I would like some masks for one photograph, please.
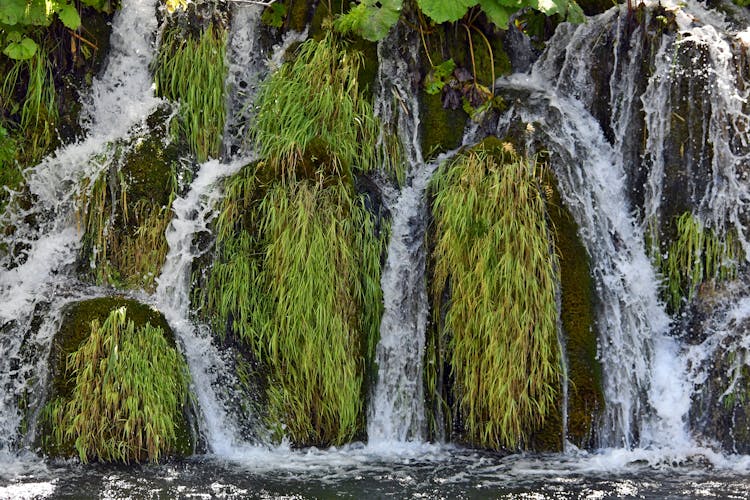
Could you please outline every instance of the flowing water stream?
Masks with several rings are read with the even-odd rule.
[[[679,321],[669,316],[660,297],[660,278],[646,252],[649,225],[668,216],[664,207],[675,129],[683,120],[691,125],[683,146],[687,179],[706,178],[706,182],[686,181],[683,197],[698,206],[698,218],[710,228],[733,228],[749,256],[747,239],[749,87],[736,62],[749,45],[750,35],[735,32],[718,15],[695,3],[674,10],[678,33],[641,33],[655,18],[633,27],[623,8],[615,8],[581,25],[561,25],[530,72],[499,79],[496,86],[512,103],[493,126],[500,138],[515,124],[528,124],[528,147],[544,143],[564,201],[579,227],[579,234],[589,256],[598,299],[599,356],[604,372],[605,412],[597,432],[600,448],[592,453],[569,447],[564,454],[503,456],[426,441],[422,362],[429,312],[425,278],[428,208],[424,193],[434,172],[452,153],[429,162],[423,159],[419,138],[420,116],[416,79],[420,46],[418,37],[400,25],[378,46],[379,67],[375,113],[399,138],[407,173],[402,187],[383,179],[379,186],[392,217],[391,238],[382,275],[384,310],[376,356],[378,368],[368,407],[367,442],[324,450],[266,446],[255,422],[242,422],[234,412],[230,360],[211,340],[210,330],[196,321],[190,308],[193,262],[208,250],[199,236],[209,236],[223,180],[252,159],[243,137],[252,118],[252,97],[270,56],[258,43],[255,32],[262,9],[256,5],[235,5],[228,54],[230,68],[223,158],[201,164],[191,184],[173,204],[174,218],[166,233],[170,248],[153,297],[141,297],[165,314],[189,363],[201,430],[210,454],[164,465],[136,467],[83,466],[64,462],[45,463],[28,451],[34,439],[34,414],[27,434],[19,432],[24,417],[17,402],[23,397],[39,405],[45,394],[47,354],[64,305],[97,292],[77,282],[72,268],[81,242],[74,211],[79,192],[113,160],[109,143],[142,133],[142,123],[162,102],[153,95],[149,65],[154,53],[155,1],[127,0],[114,19],[111,57],[102,75],[95,80],[82,117],[87,137],[61,149],[31,170],[27,178],[35,203],[29,211],[12,204],[0,222],[16,230],[3,239],[11,250],[0,255],[0,498],[90,495],[110,497],[146,496],[307,497],[335,495],[356,497],[374,489],[384,496],[499,497],[535,492],[535,498],[717,496],[742,498],[747,493],[750,456],[720,452],[693,426],[696,395],[709,378],[715,353],[731,348],[738,352],[727,371],[736,384],[750,360],[750,345],[738,326],[750,322],[749,288],[742,277],[728,300],[705,319],[707,338],[689,343]],[[605,78],[599,78],[591,53],[611,63]],[[487,123],[466,132],[465,144],[475,143]],[[285,48],[307,35],[291,34],[276,52],[278,61]]]

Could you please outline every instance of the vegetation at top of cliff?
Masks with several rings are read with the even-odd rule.
[[[371,171],[381,165],[381,157],[374,145],[379,133],[378,123],[374,116],[372,106],[363,96],[358,81],[358,73],[363,62],[361,53],[351,50],[330,31],[321,41],[306,41],[296,51],[294,60],[283,65],[264,82],[256,99],[257,112],[250,136],[259,156],[264,159],[270,175],[280,178],[296,178],[341,177],[351,184],[355,173]]]
[[[251,137],[261,160],[248,165],[228,180],[216,224],[216,254],[200,293],[201,311],[222,335],[230,335],[248,347],[264,378],[267,422],[279,438],[286,436],[296,445],[340,445],[360,434],[364,428],[365,372],[377,337],[382,306],[380,284],[380,259],[383,243],[375,231],[374,220],[354,188],[354,176],[377,166],[376,142],[379,130],[370,105],[359,93],[357,77],[361,57],[347,48],[332,32],[319,41],[309,39],[297,49],[294,60],[286,63],[263,83],[256,101],[257,121]]]
[[[417,4],[423,13],[435,23],[456,22],[476,10],[483,12],[492,23],[502,29],[506,29],[511,15],[524,8],[531,8],[548,15],[558,14],[572,22],[582,22],[584,15],[581,9],[574,0],[417,0]],[[403,0],[361,0],[349,12],[336,21],[335,27],[343,32],[355,32],[367,40],[376,41],[383,39],[398,20],[403,6]]]
[[[69,355],[66,361],[66,375],[73,390],[69,395],[62,395],[48,405],[44,412],[52,430],[52,448],[64,449],[71,439],[82,462],[97,460],[107,462],[156,461],[173,450],[177,440],[177,424],[182,418],[182,409],[187,400],[189,376],[187,365],[175,348],[167,341],[163,329],[147,323],[137,328],[132,320],[128,319],[126,306],[111,311],[103,324],[94,319],[90,325],[90,334],[77,350]]]
[[[222,136],[225,120],[225,108],[224,83],[228,69],[225,59],[227,34],[226,29],[212,23],[196,37],[183,32],[177,26],[165,30],[156,60],[155,81],[158,95],[180,104],[179,119],[175,121],[181,136],[185,137],[191,150],[199,162],[203,162],[210,158],[218,158],[220,154]]]
[[[553,409],[561,373],[559,345],[557,334],[557,301],[558,265],[548,224],[539,165],[516,154],[508,142],[500,151],[487,151],[481,146],[443,167],[432,181],[435,234],[433,303],[445,358],[451,366],[455,394],[454,421],[463,426],[466,440],[483,447],[515,449],[524,445],[532,432],[541,427]]]

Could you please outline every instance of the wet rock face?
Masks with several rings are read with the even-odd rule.
[[[700,439],[718,443],[724,452],[750,454],[750,378],[750,319],[750,302],[742,298],[744,288],[735,283],[718,288],[704,286],[691,308],[688,319],[677,329],[682,329],[690,343],[687,352],[694,378],[694,390],[689,424],[694,434]]]
[[[134,300],[117,297],[103,297],[71,303],[63,314],[59,329],[53,340],[49,358],[50,374],[49,392],[47,401],[51,403],[59,398],[64,402],[69,401],[75,390],[76,378],[69,370],[69,356],[79,350],[87,340],[92,331],[92,321],[96,321],[101,325],[106,321],[111,312],[120,308],[126,308],[127,319],[133,322],[136,329],[149,325],[162,329],[169,349],[176,349],[174,336],[166,320],[162,314],[149,306]],[[176,438],[169,451],[170,455],[183,457],[191,455],[196,448],[197,442],[196,416],[188,400],[177,412],[177,421],[174,422]],[[79,454],[76,448],[76,435],[66,436],[63,442],[58,442],[51,437],[56,433],[51,419],[43,417],[39,434],[41,449],[45,454],[56,457],[71,457]],[[159,381],[153,380],[144,382],[154,386]],[[118,422],[113,422],[112,426],[117,426]]]

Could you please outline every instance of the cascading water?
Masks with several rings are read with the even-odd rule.
[[[201,428],[212,451],[216,453],[227,453],[241,440],[238,423],[226,412],[217,388],[231,374],[220,353],[212,343],[212,335],[207,327],[193,324],[190,318],[190,297],[193,260],[203,254],[194,244],[194,238],[202,233],[210,233],[209,225],[215,215],[214,204],[220,197],[219,180],[235,172],[243,165],[242,161],[226,164],[213,160],[203,164],[187,194],[173,202],[174,217],[166,233],[169,249],[158,283],[155,301],[182,344],[184,354],[190,368],[193,391],[197,398],[202,416]],[[221,381],[217,377],[224,377]]]
[[[386,197],[386,203],[393,216],[387,261],[381,279],[384,301],[384,311],[380,328],[380,339],[376,352],[378,374],[369,409],[368,438],[371,447],[385,446],[393,442],[420,441],[424,439],[425,421],[422,376],[422,368],[428,309],[425,278],[425,257],[424,239],[426,224],[426,207],[424,192],[428,182],[437,165],[424,163],[419,142],[419,106],[416,98],[417,92],[410,76],[418,66],[418,45],[415,40],[403,40],[404,32],[395,28],[378,46],[379,68],[376,112],[386,127],[391,126],[397,129],[408,167],[406,185],[394,196]]]
[[[231,490],[201,471],[216,466],[209,460],[184,465],[207,481],[189,491],[242,495],[255,490],[252,482],[282,470],[282,487],[309,475],[326,484],[340,477],[397,483],[396,495],[418,475],[419,491],[462,493],[467,481],[495,488],[505,480],[552,469],[556,476],[578,471],[551,488],[563,488],[594,471],[624,464],[627,472],[640,457],[656,463],[683,463],[692,455],[700,455],[714,464],[748,471],[748,458],[722,457],[693,435],[695,399],[700,387],[712,392],[717,361],[729,380],[718,395],[700,402],[709,414],[715,401],[726,402],[750,366],[750,348],[745,333],[750,324],[747,277],[735,281],[700,320],[703,337],[689,340],[681,317],[669,318],[659,297],[660,280],[646,252],[650,225],[671,217],[676,165],[683,169],[677,179],[684,183],[678,209],[693,209],[701,223],[720,232],[733,227],[748,252],[746,226],[748,145],[745,53],[750,35],[735,35],[716,16],[695,5],[664,11],[649,6],[642,21],[635,23],[624,8],[616,8],[581,25],[561,25],[530,75],[516,75],[496,82],[504,96],[516,97],[493,130],[502,138],[517,121],[529,125],[529,148],[541,143],[548,151],[564,202],[572,213],[589,256],[598,298],[599,357],[603,367],[606,410],[597,435],[604,450],[596,454],[576,451],[539,462],[524,457],[505,460],[478,452],[436,447],[403,454],[429,465],[420,469],[383,462],[383,449],[426,439],[422,360],[428,317],[424,240],[428,215],[424,195],[431,176],[442,159],[425,163],[420,149],[417,74],[420,39],[401,22],[378,47],[380,61],[376,108],[385,130],[398,134],[408,172],[403,187],[397,189],[383,180],[380,187],[392,217],[392,235],[382,279],[385,307],[376,354],[379,371],[368,408],[368,447],[356,444],[326,451],[246,446],[249,436],[233,410],[232,362],[193,316],[189,301],[194,260],[209,250],[205,244],[221,193],[221,179],[234,173],[245,163],[242,138],[252,117],[252,92],[265,69],[254,29],[262,9],[257,5],[233,5],[226,125],[222,159],[203,163],[185,194],[174,201],[174,218],[167,232],[169,251],[154,295],[148,299],[166,315],[189,362],[204,435],[212,453],[239,461],[252,469],[217,466],[220,473],[246,488]],[[0,452],[21,448],[19,399],[31,394],[31,405],[42,405],[48,348],[66,301],[88,294],[68,291],[79,286],[71,271],[80,247],[73,209],[83,179],[96,177],[110,162],[109,143],[138,132],[138,125],[158,107],[148,72],[155,21],[153,2],[126,2],[115,21],[111,59],[106,71],[94,86],[83,119],[89,138],[62,149],[30,171],[28,179],[35,206],[26,212],[14,204],[0,222],[15,231],[3,240],[11,250],[0,255]],[[122,487],[114,473],[101,481],[110,493]],[[145,470],[166,471],[165,484],[180,476],[179,468]],[[628,483],[606,490],[615,496],[631,493]],[[129,491],[139,496],[138,477]]]
[[[233,361],[212,342],[214,336],[207,325],[198,324],[193,321],[190,308],[193,262],[211,248],[198,248],[197,238],[211,234],[211,223],[217,214],[215,205],[222,198],[221,180],[235,173],[252,159],[246,155],[243,137],[252,116],[252,105],[259,82],[268,69],[266,54],[258,48],[257,29],[260,24],[261,5],[234,5],[227,55],[229,70],[225,84],[228,119],[224,131],[223,148],[226,161],[209,160],[201,166],[186,195],[173,202],[174,217],[166,233],[169,250],[159,278],[154,300],[167,319],[180,341],[191,372],[193,390],[197,398],[201,419],[200,426],[210,450],[214,453],[227,456],[233,454],[249,440],[258,440],[259,422],[239,422],[239,412],[233,411],[240,399],[232,390],[238,385],[232,370]],[[275,51],[285,50],[286,46],[282,43]]]
[[[734,227],[746,248],[744,233],[747,198],[747,95],[740,67],[742,43],[719,21],[696,4],[680,10],[657,12],[654,7],[646,8],[643,21],[636,23],[625,8],[612,9],[583,25],[561,25],[528,78],[517,75],[503,82],[507,90],[529,92],[509,114],[540,129],[542,143],[552,151],[552,163],[564,199],[579,226],[579,233],[592,259],[593,275],[599,299],[599,356],[603,367],[606,411],[599,438],[603,447],[660,448],[682,457],[693,452],[712,456],[712,451],[698,446],[687,427],[692,395],[705,376],[705,359],[694,345],[687,354],[679,331],[675,332],[659,298],[660,280],[646,254],[646,233],[665,216],[665,201],[680,207],[692,207],[706,226],[723,230]],[[500,137],[513,118],[500,119]],[[678,191],[678,198],[666,197],[665,190]],[[697,19],[712,19],[712,26],[699,23]],[[677,29],[666,29],[671,16]],[[610,62],[597,66],[594,60]]]
[[[12,202],[0,221],[0,226],[13,228],[9,235],[2,236],[7,249],[0,257],[0,326],[3,333],[0,343],[0,386],[3,390],[0,399],[0,449],[12,448],[17,437],[22,416],[17,403],[25,392],[43,392],[43,365],[49,351],[49,335],[45,336],[46,329],[31,328],[35,309],[70,288],[70,267],[76,259],[80,238],[75,219],[75,204],[82,180],[95,178],[106,166],[111,153],[107,147],[111,142],[123,137],[149,115],[161,101],[154,96],[148,67],[153,56],[153,38],[156,27],[156,0],[133,0],[124,3],[113,22],[111,54],[104,72],[94,80],[89,99],[84,105],[82,120],[88,136],[80,142],[64,147],[29,171],[26,182],[34,201],[32,208],[27,210]],[[31,360],[25,359],[23,370],[19,370],[24,345],[38,345]],[[32,338],[24,338],[28,331]]]

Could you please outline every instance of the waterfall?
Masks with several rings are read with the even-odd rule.
[[[192,287],[192,261],[206,251],[195,247],[194,238],[201,233],[210,233],[209,225],[216,214],[213,209],[221,194],[219,180],[236,172],[244,163],[239,160],[233,163],[223,164],[215,160],[210,160],[202,165],[187,194],[173,201],[174,217],[166,233],[169,249],[161,274],[157,280],[158,286],[155,296],[155,302],[163,313],[180,342],[191,372],[191,388],[197,399],[202,417],[201,428],[212,451],[219,454],[226,453],[233,448],[240,439],[239,425],[225,409],[222,397],[232,397],[217,392],[220,384],[231,378],[230,371],[220,353],[212,343],[213,335],[207,327],[193,324],[190,317],[190,294]]]
[[[564,200],[579,226],[579,234],[592,260],[592,273],[598,297],[599,358],[603,368],[606,408],[599,439],[602,447],[655,448],[682,452],[699,449],[688,423],[692,399],[706,378],[706,366],[731,325],[737,324],[742,306],[718,311],[709,329],[720,333],[700,346],[685,346],[684,334],[667,314],[659,298],[661,281],[646,254],[646,232],[679,210],[691,209],[703,224],[720,232],[734,227],[747,250],[746,227],[748,144],[748,94],[743,67],[743,36],[732,33],[723,21],[692,2],[684,8],[662,11],[648,6],[637,24],[622,5],[579,25],[561,25],[528,76],[516,75],[498,82],[510,93],[521,92],[522,97],[499,122],[498,135],[502,137],[514,119],[533,124],[540,142],[552,151],[552,165]]]
[[[70,288],[70,267],[75,262],[80,242],[80,234],[75,221],[75,204],[83,179],[94,179],[106,166],[111,154],[108,144],[127,135],[133,127],[141,123],[161,101],[154,96],[148,67],[153,57],[153,38],[156,27],[156,0],[126,0],[114,19],[111,40],[111,53],[103,73],[94,80],[88,100],[84,104],[82,120],[88,135],[82,141],[63,147],[27,172],[26,179],[34,203],[28,210],[13,200],[0,219],[0,227],[14,229],[1,238],[7,249],[0,254],[0,305],[0,386],[0,449],[12,449],[17,439],[22,416],[17,404],[26,392],[43,392],[46,356],[51,338],[49,328],[33,327],[34,312],[43,312],[45,305]],[[39,345],[32,354],[33,360],[23,357],[29,345]],[[20,371],[18,364],[29,364]]]
[[[166,233],[169,248],[153,300],[164,314],[179,340],[190,369],[192,379],[191,388],[197,399],[201,416],[200,427],[211,451],[217,455],[229,456],[248,449],[245,445],[248,440],[259,441],[260,422],[239,421],[240,413],[236,409],[242,397],[233,392],[237,384],[231,352],[220,349],[213,342],[214,334],[207,325],[195,323],[190,308],[190,297],[193,286],[192,280],[193,262],[209,250],[210,246],[199,246],[196,242],[201,235],[211,237],[211,223],[218,214],[216,207],[223,195],[221,181],[237,172],[254,159],[248,151],[252,146],[245,143],[246,128],[252,124],[253,104],[258,86],[274,60],[279,60],[291,43],[303,40],[306,34],[291,33],[267,54],[259,45],[258,35],[262,10],[261,5],[233,5],[233,14],[227,51],[229,70],[225,84],[227,116],[223,139],[224,161],[210,160],[202,164],[186,195],[176,199],[173,204],[174,217]]]
[[[410,77],[418,68],[418,43],[414,40],[404,40],[405,34],[397,27],[378,45],[379,69],[376,113],[385,125],[392,125],[398,131],[408,169],[406,184],[394,199],[385,200],[393,216],[387,261],[381,277],[381,286],[383,290],[384,310],[380,328],[380,340],[376,348],[377,379],[370,403],[368,425],[368,440],[372,447],[389,442],[420,441],[424,439],[425,422],[422,374],[424,347],[428,310],[425,276],[425,260],[424,237],[426,225],[426,208],[424,190],[437,165],[424,163],[419,140],[419,106],[413,81]]]
[[[667,337],[669,319],[658,299],[656,276],[645,253],[642,230],[632,216],[627,199],[623,172],[616,158],[616,152],[605,139],[599,126],[579,101],[551,94],[537,77],[514,77],[508,81],[513,89],[524,89],[530,92],[522,110],[514,110],[524,122],[533,124],[544,135],[545,145],[553,151],[552,166],[557,178],[562,197],[579,226],[580,235],[592,259],[593,275],[600,302],[598,317],[601,351],[607,407],[602,439],[604,446],[630,446],[646,443],[646,434],[651,434],[649,415],[672,412],[661,405],[671,388],[682,395],[678,366],[670,366],[661,380],[654,377],[654,371],[663,369],[658,363],[676,359],[673,342]]]

